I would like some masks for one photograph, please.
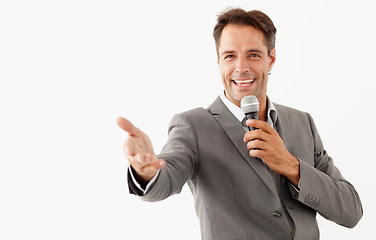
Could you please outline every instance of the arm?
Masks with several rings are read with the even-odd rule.
[[[144,196],[140,197],[146,201],[157,201],[162,200],[174,194],[180,193],[181,189],[188,179],[193,178],[198,166],[198,151],[195,131],[194,131],[193,127],[187,118],[182,114],[178,114],[173,117],[170,123],[169,130],[169,136],[167,142],[163,148],[161,154],[158,155],[158,158],[164,158],[166,163],[164,168],[162,168],[156,181]]]
[[[362,216],[363,212],[360,199],[354,187],[346,180],[335,166],[331,157],[329,157],[324,149],[323,144],[314,123],[312,118],[308,115],[311,127],[314,144],[314,167],[307,163],[302,159],[300,163],[301,188],[297,200],[319,212],[325,218],[347,227],[354,227],[359,221]]]
[[[358,195],[354,188],[348,181],[344,179],[340,172],[335,166],[332,159],[327,155],[317,130],[310,115],[307,114],[308,118],[300,119],[301,127],[307,129],[307,122],[309,125],[308,132],[302,133],[300,140],[302,142],[299,150],[308,153],[312,152],[314,156],[313,164],[309,163],[308,159],[303,158],[299,159],[292,155],[286,148],[281,138],[275,130],[262,121],[252,120],[247,120],[247,125],[258,129],[245,134],[244,142],[247,142],[247,147],[251,156],[260,158],[274,171],[286,177],[292,183],[297,187],[300,179],[299,192],[291,188],[293,198],[316,211],[324,217],[341,225],[349,227],[354,227],[358,222],[362,216],[362,206]]]

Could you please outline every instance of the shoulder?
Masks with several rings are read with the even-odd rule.
[[[288,113],[301,114],[306,114],[306,112],[290,107],[280,104],[276,103],[273,103],[275,107],[277,110],[278,111],[283,111]]]
[[[205,109],[201,107],[197,108],[196,108],[180,113],[180,115],[183,115],[189,117],[193,116],[191,117],[197,116],[204,115],[208,113],[207,109]]]
[[[279,104],[275,103],[273,103],[278,113],[280,112],[283,113],[288,114],[290,116],[297,116],[306,117],[310,114],[304,111],[300,110],[294,108]]]
[[[172,118],[174,119],[185,120],[193,123],[198,122],[205,121],[203,120],[207,119],[212,116],[207,109],[200,107],[201,108],[197,108],[186,111],[177,114]]]
[[[313,119],[309,113],[301,110],[279,104],[273,103],[274,104],[277,111],[278,117],[278,118],[284,120],[282,121],[287,121],[296,126],[301,125],[314,125],[314,123]]]

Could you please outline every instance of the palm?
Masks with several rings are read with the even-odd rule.
[[[146,134],[136,127],[128,120],[124,118],[119,117],[117,121],[119,127],[128,133],[128,137],[124,144],[124,150],[131,165],[138,175],[145,181],[149,181],[157,172],[160,169],[165,166],[165,161],[161,159],[157,159],[153,149],[152,143],[150,139]]]

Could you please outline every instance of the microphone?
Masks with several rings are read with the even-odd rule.
[[[259,120],[258,116],[259,106],[258,98],[252,95],[248,95],[250,96],[246,96],[241,99],[241,108],[246,117],[247,121],[249,119],[254,119]],[[251,131],[255,129],[256,128],[250,127],[248,126],[249,131]]]

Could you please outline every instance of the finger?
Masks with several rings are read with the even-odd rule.
[[[120,128],[129,133],[129,135],[134,136],[139,136],[141,131],[136,127],[128,120],[122,117],[118,117],[117,119],[117,123]]]
[[[148,165],[156,162],[157,161],[158,161],[157,157],[153,154],[147,153],[146,154],[142,153],[136,153],[133,158],[134,161],[136,161],[136,164],[140,165],[140,167],[144,167]]]
[[[139,174],[143,175],[142,172],[144,168],[148,165],[152,163],[152,161],[145,155],[147,154],[141,154],[139,153],[132,156],[128,155],[127,156],[128,160],[130,164]]]
[[[156,158],[155,154],[148,153],[144,154],[145,153],[136,153],[133,155],[127,155],[129,161],[132,166],[132,167],[140,169],[143,168],[148,165],[151,164],[156,163],[154,162],[158,161],[157,156]]]
[[[135,156],[136,161],[142,166],[145,166],[151,162],[151,160],[145,156],[147,155],[145,154],[137,153]]]
[[[137,173],[142,179],[146,181],[150,181],[155,175],[159,169],[161,169],[165,166],[165,162],[163,159],[159,159],[141,168],[136,168],[132,166]]]
[[[256,139],[262,140],[263,141],[267,141],[269,138],[269,134],[266,132],[259,129],[255,129],[255,130],[245,133],[243,141],[246,142],[252,141]]]
[[[147,153],[146,156],[146,161],[150,163],[150,162],[154,162],[158,160],[157,156],[156,155],[151,153]]]
[[[138,164],[132,165],[133,168],[136,172],[138,176],[142,179],[147,182],[151,180],[156,174],[158,170],[163,168],[165,165],[165,160],[161,159],[157,159],[156,161],[152,162],[147,165],[141,167]]]
[[[275,131],[275,130],[264,121],[252,119],[250,119],[246,121],[246,124],[251,127],[263,130],[264,132],[271,133]]]
[[[156,172],[164,167],[166,163],[165,160],[161,159],[159,159],[145,166],[142,171],[143,172],[149,175],[153,175],[154,176]]]
[[[263,150],[257,149],[253,149],[249,150],[249,155],[252,157],[263,159],[264,155],[265,157],[265,152]]]
[[[265,142],[260,140],[252,140],[254,141],[249,141],[247,144],[247,149],[250,150],[256,149],[259,150],[265,150],[266,146],[267,147]]]

